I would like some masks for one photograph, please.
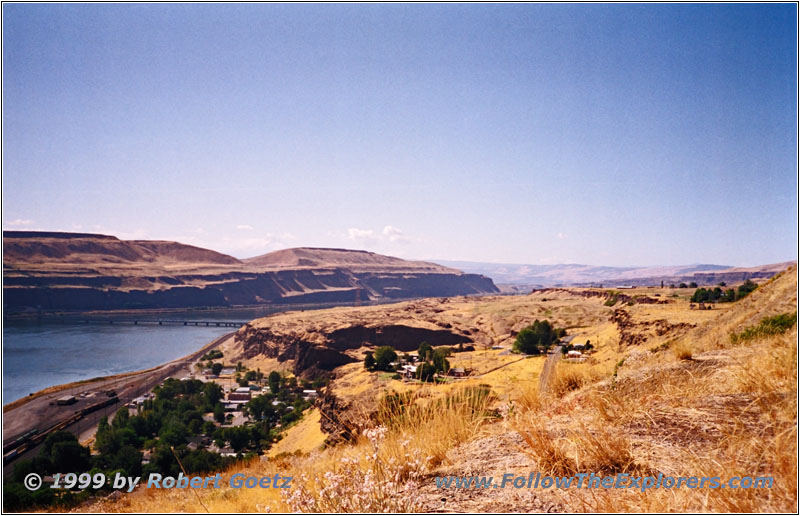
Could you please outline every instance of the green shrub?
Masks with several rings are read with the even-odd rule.
[[[729,338],[733,344],[737,344],[758,338],[774,335],[782,334],[795,325],[797,320],[797,311],[790,313],[785,313],[770,317],[763,318],[758,325],[751,326],[746,328],[741,333],[732,333]]]
[[[528,354],[538,354],[545,350],[554,344],[563,333],[562,331],[553,327],[550,322],[546,320],[542,321],[536,320],[533,324],[523,329],[518,333],[513,347],[513,351]]]
[[[391,363],[397,360],[397,354],[391,346],[381,346],[376,348],[374,352],[375,368],[379,370],[386,371],[392,370]]]
[[[367,352],[365,355],[364,361],[364,365],[365,369],[369,370],[373,370],[375,366],[375,360],[374,356],[372,352]]]
[[[731,288],[724,291],[719,287],[711,289],[700,288],[696,290],[691,298],[691,302],[701,303],[710,302],[732,302],[743,298],[757,288],[757,284],[749,280],[747,280],[735,290]]]

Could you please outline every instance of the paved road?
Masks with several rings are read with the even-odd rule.
[[[210,350],[216,348],[232,336],[233,332],[218,338],[196,352],[152,369],[120,378],[99,380],[38,397],[23,405],[4,413],[3,420],[3,430],[4,444],[33,428],[43,431],[71,416],[77,411],[108,398],[102,391],[113,388],[117,393],[119,402],[87,415],[64,429],[80,435],[98,423],[101,417],[112,414],[126,403],[147,392],[167,378],[181,373],[188,376],[190,364]],[[41,444],[24,452],[3,468],[3,477],[7,478],[13,471],[13,463],[21,458],[32,458],[37,454]],[[74,394],[80,399],[77,403],[67,406],[49,405],[66,394]],[[79,396],[89,392],[87,397]]]
[[[555,373],[557,362],[561,359],[563,348],[564,347],[560,345],[555,347],[549,352],[541,373],[540,378],[539,391],[540,395],[546,395],[550,390],[550,385],[552,382],[552,378]]]

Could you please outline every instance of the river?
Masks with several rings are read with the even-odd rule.
[[[24,322],[3,320],[3,373],[2,380],[4,405],[46,387],[91,378],[150,368],[192,353],[216,338],[235,329],[230,327],[133,324],[58,324],[51,319],[50,323],[39,324],[32,321]],[[165,319],[227,321],[247,321],[273,313],[289,310],[328,308],[336,304],[295,306],[272,306],[238,309],[195,310],[115,315],[115,321]],[[108,319],[107,315],[82,316],[94,320]]]

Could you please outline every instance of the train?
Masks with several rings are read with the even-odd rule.
[[[37,445],[43,441],[49,434],[62,430],[80,420],[85,416],[101,409],[119,402],[119,397],[115,396],[91,405],[77,411],[71,416],[62,420],[47,430],[40,433],[35,429],[29,431],[9,443],[3,447],[3,464],[6,465],[33,446]]]
[[[7,444],[3,446],[3,452],[4,454],[11,450],[16,448],[26,442],[31,438],[39,432],[35,428],[21,435]]]

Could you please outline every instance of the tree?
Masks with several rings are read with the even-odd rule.
[[[423,341],[420,345],[418,349],[418,358],[420,362],[424,362],[429,360],[429,355],[432,354],[433,350],[432,346],[426,341]]]
[[[431,364],[426,362],[417,366],[417,374],[418,378],[422,381],[433,381],[434,377],[436,373],[436,368]]]
[[[686,283],[681,282],[679,285],[679,288],[686,288],[688,287]]]
[[[214,423],[210,421],[204,421],[202,428],[202,431],[203,435],[210,436],[213,434],[216,429],[216,425],[214,425]]]
[[[112,425],[115,428],[121,428],[126,426],[129,420],[129,412],[127,407],[121,407],[117,412],[113,420]]]
[[[689,287],[690,288],[697,288],[698,286],[696,282],[690,282]]]
[[[127,445],[119,449],[111,461],[111,469],[121,469],[125,471],[128,476],[137,476],[141,475],[142,467],[141,463],[143,454],[133,446]]]
[[[513,350],[525,354],[540,354],[541,337],[536,335],[531,328],[523,328],[517,335],[516,339],[513,345]]]
[[[58,442],[52,445],[51,461],[54,472],[59,472],[72,471],[77,473],[88,471],[91,464],[91,458],[89,449],[80,445],[74,435],[71,441],[66,440]]]
[[[535,320],[533,324],[521,330],[518,334],[513,347],[515,351],[527,354],[537,354],[553,345],[564,333],[561,329],[555,329],[548,320],[543,321]]]
[[[387,371],[391,370],[391,363],[397,360],[397,354],[394,349],[388,346],[382,346],[375,349],[374,355],[376,368],[383,371]]]
[[[726,282],[724,281],[722,281],[717,284],[721,287],[725,287],[726,286]]]
[[[240,426],[236,427],[226,428],[223,432],[224,439],[230,442],[231,447],[238,453],[248,445],[250,440],[250,432],[248,428]]]
[[[216,421],[221,424],[223,423],[225,419],[225,415],[223,406],[222,405],[218,403],[215,407],[213,412],[215,421]]]
[[[451,354],[450,348],[439,348],[434,351],[432,361],[435,371],[445,373],[450,369],[450,365],[446,357]]]
[[[161,430],[159,433],[160,441],[165,442],[170,445],[175,446],[186,443],[187,430],[186,425],[176,420],[171,420]]]
[[[270,397],[266,396],[258,396],[251,399],[245,406],[246,411],[257,421],[264,419],[271,419],[274,415],[274,407],[272,406]]]
[[[268,377],[268,384],[270,389],[273,394],[277,394],[279,392],[281,384],[281,378],[280,374],[276,371],[271,371]]]
[[[364,363],[365,369],[369,370],[373,370],[375,366],[375,360],[374,356],[372,352],[368,352],[365,354]]]
[[[223,368],[222,364],[217,362],[212,365],[211,369],[212,373],[214,376],[218,376],[221,372]]]
[[[757,284],[752,281],[748,279],[743,284],[738,287],[737,292],[737,300],[744,297],[757,288]]]
[[[726,302],[732,302],[736,300],[736,294],[735,290],[731,288],[726,290],[724,296],[723,300]]]
[[[206,399],[206,404],[209,409],[217,404],[222,398],[222,394],[223,394],[221,386],[214,382],[206,382],[203,387],[203,393]]]

